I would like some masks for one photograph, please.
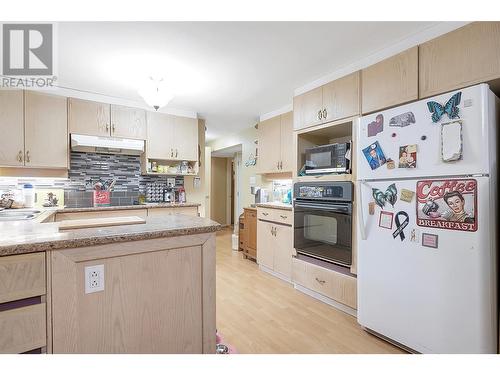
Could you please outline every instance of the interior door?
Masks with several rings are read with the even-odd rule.
[[[257,263],[268,268],[272,270],[274,266],[274,248],[276,241],[273,235],[275,225],[271,223],[257,220]]]
[[[2,135],[0,138],[0,166],[23,166],[24,160],[24,129],[23,90],[0,90],[0,132]]]
[[[115,105],[111,105],[111,136],[118,137],[135,139],[146,140],[146,111],[141,109]]]
[[[434,189],[435,196],[425,196],[432,190],[425,188],[418,195],[417,180],[373,182],[360,183],[358,246],[358,320],[360,324],[418,351],[426,353],[496,353],[497,316],[496,311],[496,279],[495,275],[496,251],[492,249],[490,232],[491,220],[489,205],[494,204],[496,197],[490,191],[488,177],[473,178],[477,183],[477,205],[474,210],[474,197],[469,189],[462,190],[467,214],[472,215],[477,226],[477,231],[438,228],[436,222],[440,221],[441,225],[473,225],[444,219],[452,209],[439,195],[445,192]],[[373,188],[385,193],[392,182],[397,190],[397,198],[394,207],[387,201],[383,208],[374,203],[373,215],[369,213],[369,204],[374,201]],[[441,214],[440,219],[422,221],[417,219],[417,201],[427,201],[432,197],[439,207],[433,212]],[[403,189],[416,193],[409,202],[400,199]],[[403,225],[403,237],[394,232]],[[408,224],[404,225],[407,214]]]
[[[478,85],[399,107],[362,117],[358,126],[357,143],[357,173],[358,179],[401,178],[410,178],[418,176],[443,176],[483,174],[489,174],[490,154],[487,141],[490,136],[488,97],[489,93],[487,85]],[[437,122],[433,122],[427,103],[432,101],[445,105],[457,92],[461,92],[460,104],[457,105],[459,118],[450,121],[447,114],[443,114]],[[383,164],[375,162],[373,171],[363,151],[367,149],[377,141],[386,160],[390,159],[394,160],[394,169],[387,169],[387,163]],[[414,168],[401,168],[401,147],[415,145],[416,150],[415,157],[416,163]],[[457,160],[444,162],[441,153],[442,148],[457,149],[457,154],[461,152],[461,158]],[[451,123],[452,130],[461,127],[461,132],[442,131],[443,125]],[[447,130],[450,125],[444,125]],[[377,118],[380,114],[379,120],[377,125]]]
[[[59,168],[68,168],[69,140],[67,126],[67,98],[65,97],[43,94],[32,91],[25,91],[25,165],[32,167]]]
[[[110,104],[96,102],[73,98],[68,98],[69,115],[68,120],[70,133],[87,135],[102,136],[110,136],[111,129]]]
[[[166,160],[173,159],[174,155],[174,149],[175,145],[174,140],[174,136],[175,116],[172,115],[154,112],[147,112],[147,157],[151,159],[162,159]]]
[[[258,132],[259,146],[258,169],[260,173],[264,173],[277,172],[279,163],[281,156],[280,148],[281,128],[281,124],[280,115],[261,122],[260,121]]]

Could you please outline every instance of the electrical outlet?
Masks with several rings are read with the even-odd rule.
[[[104,290],[104,266],[102,263],[101,265],[87,266],[84,268],[85,278],[85,294],[87,294],[102,291]]]

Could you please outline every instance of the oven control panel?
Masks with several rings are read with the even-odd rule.
[[[328,183],[324,182],[317,183],[311,182],[309,183],[296,183],[294,187],[294,197],[300,199],[308,199],[331,200],[335,200],[352,201],[352,182],[332,182]]]

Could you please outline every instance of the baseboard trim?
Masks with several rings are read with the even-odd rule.
[[[343,304],[323,295],[301,285],[296,283],[293,283],[295,289],[304,293],[327,304],[352,316],[357,317],[357,310]]]
[[[291,284],[292,284],[292,280],[283,275],[272,270],[267,267],[263,266],[264,265],[259,265],[259,268],[260,270],[270,274],[271,275],[282,280]]]

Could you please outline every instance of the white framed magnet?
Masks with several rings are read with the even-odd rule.
[[[441,124],[441,157],[443,162],[451,162],[463,159],[462,158],[463,144],[462,123],[461,119],[456,121],[454,121]]]

